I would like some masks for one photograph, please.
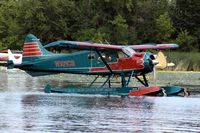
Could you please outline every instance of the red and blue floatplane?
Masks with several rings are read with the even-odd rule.
[[[127,95],[131,96],[154,95],[176,95],[184,91],[184,89],[180,87],[176,86],[161,87],[155,86],[149,86],[146,76],[146,74],[152,72],[154,67],[158,62],[155,58],[153,54],[148,52],[136,52],[136,51],[152,49],[173,49],[178,48],[178,44],[168,44],[146,45],[134,45],[124,46],[105,44],[99,44],[86,42],[68,41],[64,40],[53,42],[44,46],[41,43],[38,38],[31,34],[26,36],[23,49],[23,56],[21,64],[15,64],[11,61],[8,61],[8,68],[16,67],[25,71],[29,74],[33,76],[41,76],[62,73],[80,74],[91,75],[96,75],[95,79],[90,83],[89,87],[79,88],[75,87],[57,88],[53,88],[48,84],[45,88],[45,92],[49,93],[53,92],[62,93],[70,93],[91,94],[114,95]],[[66,50],[71,49],[75,49],[76,51],[72,53],[61,53],[57,54],[49,51],[45,48],[49,48],[51,47],[59,47]],[[97,79],[102,76],[106,77],[104,83],[103,81],[101,87],[92,87],[97,80]],[[119,87],[112,87],[112,78],[117,76],[121,78]],[[130,86],[131,78],[135,78],[142,84],[141,87],[134,87]]]

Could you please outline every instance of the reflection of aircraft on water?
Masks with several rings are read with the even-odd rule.
[[[33,76],[38,76],[54,74],[61,73],[84,74],[89,75],[98,75],[91,83],[89,88],[51,88],[48,84],[44,91],[49,92],[73,93],[92,94],[131,95],[135,96],[140,95],[156,95],[160,94],[163,90],[163,88],[167,88],[164,91],[169,95],[174,94],[178,94],[184,90],[180,87],[165,87],[149,86],[148,82],[145,75],[153,71],[154,66],[158,63],[153,54],[148,52],[135,52],[135,50],[160,49],[169,49],[178,48],[178,45],[174,44],[168,44],[146,45],[133,45],[125,46],[102,44],[98,44],[85,42],[69,41],[62,40],[51,43],[43,47],[38,38],[31,34],[26,36],[24,45],[23,50],[23,54],[22,63],[13,65],[13,61],[9,61],[7,65],[11,68],[13,66],[26,71],[29,74]],[[80,50],[73,53],[63,54],[56,54],[52,53],[45,49],[50,47],[60,47],[63,49],[73,49]],[[91,88],[99,76],[103,76],[107,78],[100,88]],[[145,87],[128,87],[132,77],[134,77]],[[111,79],[116,76],[121,77],[121,83],[120,87],[111,87],[112,84]],[[105,87],[106,84],[109,87]]]

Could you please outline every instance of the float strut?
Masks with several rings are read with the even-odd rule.
[[[130,82],[132,76],[134,72],[132,71],[131,75],[129,77],[127,83],[126,81],[126,86],[128,86]]]
[[[149,86],[145,76],[144,74],[143,77],[144,81],[143,81],[139,78],[136,76],[135,77],[137,80],[145,86]]]
[[[124,74],[121,76],[121,79],[122,87],[126,87],[126,80]]]
[[[143,75],[144,83],[145,81],[146,86],[150,86],[148,84],[148,82],[145,75]]]
[[[111,83],[110,78],[108,82],[109,88],[111,88]]]
[[[91,87],[94,83],[99,77],[99,76],[100,75],[96,76],[94,80],[90,83],[89,87]]]
[[[110,79],[112,75],[109,75],[105,82],[101,85],[101,88],[104,87],[105,84],[109,81],[110,81]]]

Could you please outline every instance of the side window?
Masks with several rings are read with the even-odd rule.
[[[111,61],[112,61],[112,56],[107,53],[103,53],[101,54],[104,60],[108,62]],[[99,56],[98,61],[101,61],[101,58]]]
[[[128,47],[124,47],[123,49],[122,47],[122,51],[128,56],[131,57],[135,52],[132,48]]]
[[[95,59],[95,54],[94,53],[90,53],[89,55],[88,53],[88,59],[91,59],[89,60],[94,59]]]
[[[118,58],[127,58],[128,56],[124,53],[122,51],[118,51]]]

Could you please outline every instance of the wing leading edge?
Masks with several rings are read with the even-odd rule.
[[[140,50],[161,49],[175,49],[179,47],[177,44],[160,44],[152,45],[148,44],[138,45],[128,45],[124,46],[118,45],[102,44],[91,43],[85,42],[69,41],[61,40],[63,41],[58,41],[50,43],[44,46],[45,48],[58,46],[63,47],[75,48],[80,49],[100,49],[117,50],[121,50],[126,47],[129,47],[135,50]]]
[[[142,44],[144,45],[130,45],[129,47],[133,48],[135,50],[141,50],[156,49],[174,49],[179,48],[179,45],[175,44],[160,44],[152,45],[148,44],[150,45]]]
[[[121,50],[124,46],[115,45],[103,44],[90,43],[86,42],[69,41],[62,40],[64,41],[58,41],[50,43],[44,46],[45,48],[58,46],[65,47],[75,48],[82,49],[106,49],[117,50]]]

